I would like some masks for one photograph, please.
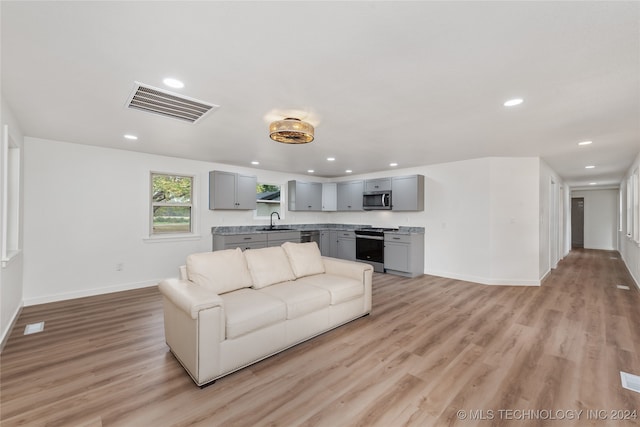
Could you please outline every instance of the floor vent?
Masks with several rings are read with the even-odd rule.
[[[638,376],[621,371],[620,374],[623,388],[640,393],[640,376]]]
[[[180,120],[189,122],[195,124],[211,112],[220,106],[203,101],[198,100],[150,86],[135,81],[135,86],[127,102],[127,107]]]
[[[44,329],[44,321],[40,322],[26,325],[24,332],[24,335],[27,335],[42,332]]]
[[[618,285],[617,286],[618,289],[626,290],[630,290],[630,287],[625,285],[620,285],[622,284]]]

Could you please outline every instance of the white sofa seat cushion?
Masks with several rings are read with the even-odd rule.
[[[331,297],[331,305],[334,305],[360,297],[364,295],[364,286],[362,282],[357,280],[329,274],[319,274],[317,275],[309,276],[295,280],[297,284],[302,284],[309,285],[324,289],[330,293]]]
[[[226,339],[235,338],[286,319],[287,311],[286,304],[281,300],[270,295],[251,289],[242,289],[221,295],[223,301],[226,319]]]
[[[288,257],[294,274],[296,278],[325,273],[325,268],[319,248],[316,242],[299,243],[287,242],[282,245],[282,247]]]
[[[295,277],[290,265],[289,260],[285,252],[281,246],[247,250],[245,256],[252,279],[254,289],[258,289],[278,283],[294,280]]]
[[[252,279],[246,263],[245,258],[240,248],[234,249],[192,254],[187,257],[186,267],[187,275],[189,280],[218,294],[229,292],[239,289],[252,286]]]
[[[285,302],[287,307],[287,319],[293,319],[329,306],[331,298],[330,294],[327,290],[317,287],[302,283],[294,282],[286,282],[277,284],[260,289],[259,292],[268,294]]]

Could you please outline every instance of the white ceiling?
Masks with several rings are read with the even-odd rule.
[[[489,156],[540,156],[572,186],[617,184],[640,150],[640,2],[626,2],[56,2],[1,1],[1,79],[3,95],[27,136],[246,166],[257,159],[263,169],[300,173],[313,168],[318,176],[343,176],[346,168],[356,174],[390,169],[391,160],[401,168]],[[165,76],[181,79],[186,87],[173,91],[222,106],[196,125],[124,108],[136,81],[162,88]],[[316,127],[316,141],[302,146],[279,144],[268,138],[268,119],[290,110],[304,113]],[[524,104],[507,110],[502,102],[514,97],[524,97]],[[138,141],[123,140],[124,133],[137,134]],[[593,144],[579,148],[578,141],[593,140]]]

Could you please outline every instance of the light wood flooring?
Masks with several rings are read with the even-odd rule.
[[[156,287],[29,307],[23,310],[0,358],[1,426],[29,425],[68,426],[385,426],[503,425],[526,426],[639,425],[639,420],[614,420],[618,417],[640,418],[640,394],[621,388],[619,371],[640,375],[640,296],[616,252],[576,250],[560,263],[540,287],[488,286],[430,276],[411,279],[379,274],[374,275],[373,313],[222,379],[207,388],[198,389],[164,344],[161,299]],[[24,325],[45,320],[43,333],[23,336]],[[617,284],[630,285],[630,291],[616,289]]]

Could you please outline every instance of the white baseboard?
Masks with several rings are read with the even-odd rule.
[[[23,306],[19,305],[16,309],[12,316],[10,321],[7,326],[2,332],[0,343],[0,352],[3,350],[7,340],[22,310]]]
[[[489,278],[478,276],[462,275],[454,273],[438,271],[425,271],[425,274],[448,278],[488,285],[511,286],[540,286],[541,280],[513,280]]]
[[[149,287],[157,285],[162,279],[132,283],[115,285],[106,287],[90,289],[66,293],[33,298],[26,298],[23,302],[24,306],[29,306],[72,299],[98,295]]]

